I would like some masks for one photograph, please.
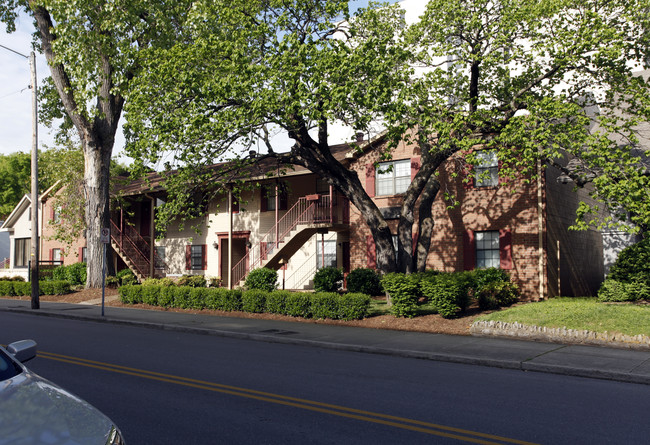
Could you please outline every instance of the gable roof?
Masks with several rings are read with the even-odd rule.
[[[31,205],[31,194],[25,194],[18,203],[4,222],[0,228],[0,230],[11,230],[14,226],[17,221],[22,215]],[[39,198],[41,202],[45,202],[50,195],[60,187],[61,180],[57,180],[54,184],[41,194]]]
[[[164,182],[167,175],[173,175],[177,171],[170,171],[161,173],[156,172],[148,173],[143,177],[115,187],[113,193],[122,196],[132,196],[150,193],[161,192],[165,190]],[[359,141],[356,146],[348,143],[338,144],[330,146],[330,150],[335,159],[344,165],[348,165],[356,160],[359,156],[367,151],[378,142],[384,139],[385,132],[370,140]],[[248,181],[255,181],[272,178],[277,168],[277,161],[273,158],[264,158],[240,171],[240,173],[234,175],[231,179],[244,179]],[[294,176],[314,174],[303,166],[291,165],[289,171],[283,173],[279,176]],[[225,170],[232,163],[219,163],[208,166],[217,174],[220,169]]]

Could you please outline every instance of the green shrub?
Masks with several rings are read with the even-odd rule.
[[[324,267],[317,271],[314,277],[314,288],[316,292],[337,292],[342,285],[343,277],[343,270],[333,267]]]
[[[500,307],[509,306],[518,301],[519,295],[519,289],[517,285],[509,281],[492,281],[480,287],[480,288],[476,295],[480,309],[483,310],[489,310],[496,309]]]
[[[143,280],[141,284],[144,286],[172,286],[176,285],[175,281],[173,279],[166,277],[162,278],[147,278]]]
[[[172,288],[174,297],[173,306],[178,308],[187,309],[191,308],[191,303],[190,292],[192,288],[188,286],[177,286]]]
[[[650,280],[646,279],[645,274],[638,274],[631,277],[631,281],[627,285],[627,289],[628,293],[632,296],[634,300],[646,300],[650,301]]]
[[[158,300],[162,287],[162,286],[154,284],[150,284],[145,286],[143,281],[142,289],[141,290],[143,303],[146,304],[155,306],[159,305]]]
[[[266,305],[266,300],[268,292],[264,290],[256,289],[250,289],[242,293],[242,310],[246,312],[256,313],[260,313],[264,312]]]
[[[471,275],[467,273],[460,272],[458,273],[442,273],[438,275],[432,280],[425,280],[421,282],[421,288],[424,295],[442,317],[447,318],[453,318],[466,309],[469,304],[470,298],[468,292],[472,282]]]
[[[127,268],[117,272],[116,277],[119,278],[121,286],[128,285],[132,285],[138,283],[137,278],[133,272],[129,269]]]
[[[125,304],[135,304],[142,303],[142,286],[138,285],[124,285],[119,288],[119,293],[121,302]]]
[[[417,310],[420,291],[416,282],[404,274],[400,273],[390,273],[382,276],[381,283],[383,288],[389,296],[391,304],[391,310],[394,315],[400,317],[406,317],[411,318],[416,314]]]
[[[631,294],[628,290],[628,284],[608,277],[602,284],[597,294],[599,302],[615,302],[636,301],[636,294]]]
[[[650,282],[650,236],[633,245],[627,247],[620,252],[614,264],[611,268],[608,278],[621,282],[626,283],[638,280],[640,276],[646,282]]]
[[[118,278],[114,276],[107,276],[105,279],[105,283],[106,287],[111,288],[115,288],[119,287],[120,282]]]
[[[245,287],[248,289],[255,289],[264,290],[270,292],[277,288],[277,277],[278,279],[277,271],[266,268],[259,268],[251,271],[246,278],[245,283]]]
[[[160,293],[158,294],[157,303],[158,306],[168,308],[173,306],[174,300],[174,292],[175,286],[160,286]]]
[[[227,311],[240,311],[242,308],[242,294],[241,290],[237,289],[232,290],[223,288],[207,288],[205,296],[205,306],[207,309]]]
[[[14,295],[17,296],[27,296],[31,295],[31,283],[29,282],[24,282],[17,281],[13,282],[14,291]]]
[[[328,318],[333,319],[338,318],[338,299],[339,295],[335,292],[319,292],[311,295],[311,311],[313,318],[322,319]]]
[[[270,313],[281,314],[286,315],[287,300],[291,292],[282,290],[277,290],[267,294],[266,299],[266,303],[265,312]]]
[[[383,295],[383,290],[381,286],[381,278],[375,270],[367,268],[357,268],[350,272],[347,277],[347,290],[351,293],[361,293],[372,296]]]
[[[0,280],[0,295],[5,296],[13,296],[15,295],[14,290],[14,282],[7,280],[2,279],[4,280]]]
[[[195,288],[201,288],[207,286],[207,281],[203,275],[182,275],[175,284],[178,286],[187,286]]]
[[[72,286],[79,285],[85,285],[87,278],[87,268],[85,262],[78,262],[80,263],[75,263],[66,267],[66,276],[64,279],[68,281]]]
[[[472,278],[474,282],[473,286],[476,292],[477,292],[484,286],[490,283],[497,282],[510,282],[510,277],[507,271],[502,269],[496,268],[487,268],[485,269],[476,269],[470,272]]]
[[[339,297],[338,303],[338,318],[344,320],[348,320],[363,319],[368,315],[371,299],[366,293],[349,293]]]
[[[191,287],[189,294],[189,307],[193,309],[204,309],[206,305],[207,294],[208,290],[206,287]]]
[[[208,287],[214,288],[217,287],[221,287],[223,282],[221,278],[222,277],[211,277],[207,278],[207,283]]]
[[[290,316],[308,318],[311,316],[311,303],[309,294],[298,292],[293,292],[288,295],[286,301],[286,314]]]
[[[67,277],[67,266],[61,265],[56,267],[52,270],[52,279],[55,280],[65,280]]]

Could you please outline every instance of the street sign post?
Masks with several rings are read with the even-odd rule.
[[[102,286],[102,301],[101,316],[104,317],[105,307],[105,289],[106,267],[106,247],[109,242],[110,244],[110,228],[102,228],[100,235],[100,240],[103,245],[103,263]]]

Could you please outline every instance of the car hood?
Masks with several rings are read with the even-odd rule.
[[[112,423],[108,418],[88,403],[28,370],[10,379],[0,382],[0,445],[10,444],[15,445],[47,444],[56,445],[78,445],[106,444]]]

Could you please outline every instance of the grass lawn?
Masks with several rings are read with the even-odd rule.
[[[600,303],[594,298],[572,298],[560,297],[541,302],[528,303],[480,316],[477,321],[490,321],[513,322],[544,327],[561,328],[599,332],[620,333],[628,335],[642,335],[650,336],[650,304],[610,303]]]

